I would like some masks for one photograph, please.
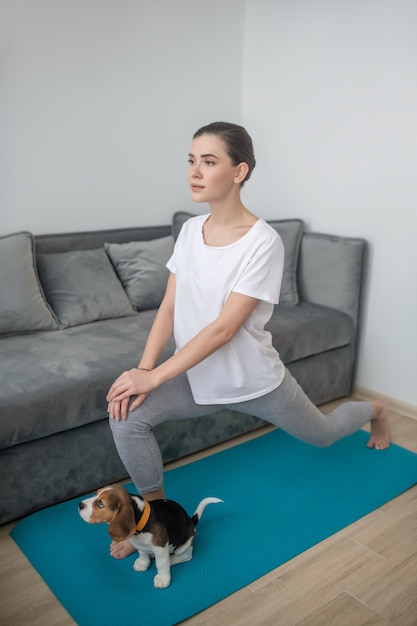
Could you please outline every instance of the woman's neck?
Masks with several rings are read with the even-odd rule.
[[[240,199],[231,202],[230,198],[227,202],[210,203],[210,221],[218,227],[229,228],[249,223],[253,224],[258,219],[243,204]]]
[[[203,236],[206,244],[212,246],[224,246],[233,243],[244,236],[259,219],[253,214],[240,202],[232,206],[231,204],[219,206],[218,204],[210,207],[210,215],[204,224],[203,229]]]

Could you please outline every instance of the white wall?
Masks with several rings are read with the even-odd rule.
[[[246,190],[245,199],[254,211],[269,217],[302,217],[310,230],[367,238],[370,243],[370,273],[357,384],[417,406],[417,142],[417,2],[410,0],[246,0],[243,93],[243,121],[255,140],[258,165]]]
[[[243,0],[213,0],[208,4],[187,0],[0,0],[0,47],[1,59],[0,90],[0,234],[26,229],[36,234],[161,223],[168,223],[174,210],[192,207],[186,179],[187,156],[193,132],[202,125],[218,118],[240,119],[243,39]]]

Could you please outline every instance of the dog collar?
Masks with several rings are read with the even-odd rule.
[[[145,501],[145,505],[140,519],[136,526],[136,530],[137,532],[141,532],[145,526],[149,519],[151,511],[151,507],[147,501]]]

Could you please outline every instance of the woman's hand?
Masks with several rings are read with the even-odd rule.
[[[106,397],[108,404],[108,410],[110,417],[118,421],[121,419],[127,420],[128,410],[133,410],[141,404],[152,389],[150,372],[135,368],[124,372],[114,381]],[[130,403],[132,396],[136,396],[132,402]]]

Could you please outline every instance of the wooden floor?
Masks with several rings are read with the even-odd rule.
[[[219,625],[260,626],[355,626],[374,625],[417,626],[417,485],[411,489],[365,517],[214,606],[184,622],[185,626]],[[0,527],[0,624],[6,626],[73,626],[74,622],[10,538],[9,534],[12,524]],[[417,420],[391,411],[392,438],[395,443],[417,452]],[[171,464],[172,468],[248,439],[244,437],[201,454],[194,455],[184,461]]]

